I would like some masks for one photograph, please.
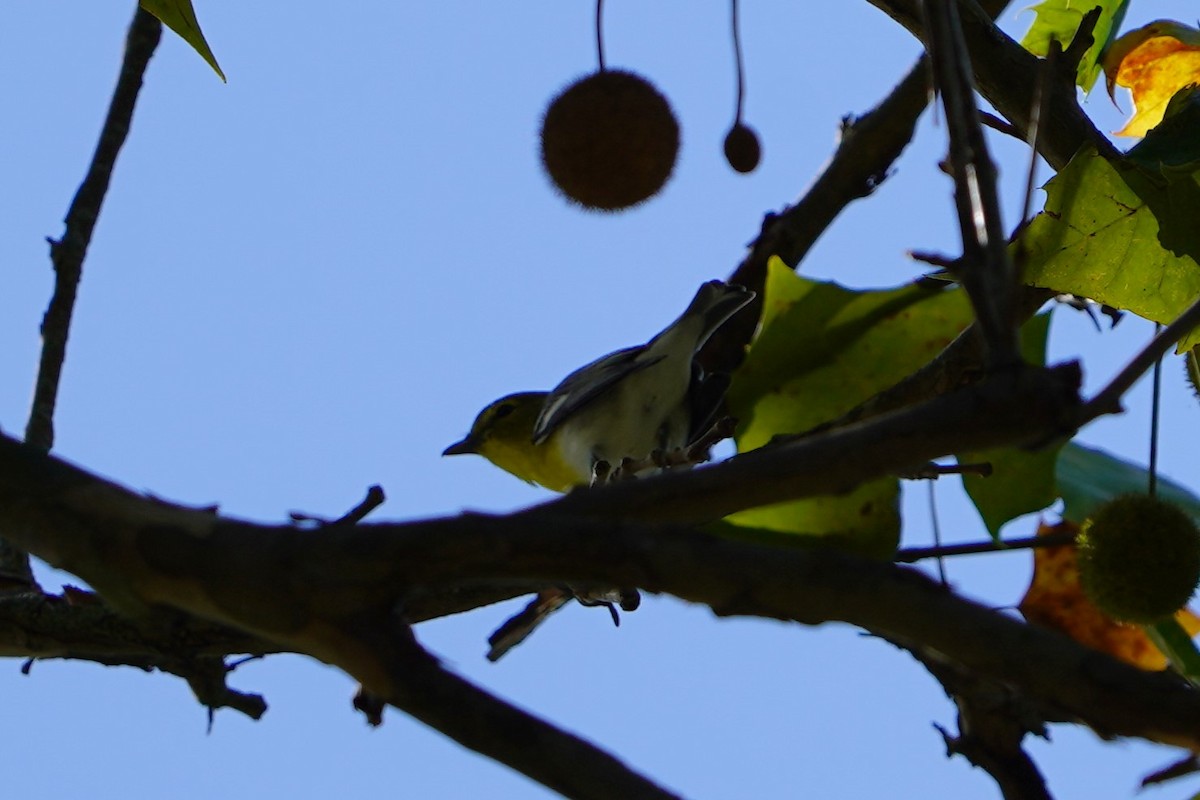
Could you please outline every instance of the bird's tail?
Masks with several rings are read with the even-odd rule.
[[[696,347],[701,347],[714,332],[738,311],[753,300],[755,293],[745,287],[716,280],[711,280],[702,285],[680,320],[703,319]]]

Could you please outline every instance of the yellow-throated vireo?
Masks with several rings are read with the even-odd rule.
[[[467,437],[444,450],[444,455],[476,453],[519,478],[560,492],[591,483],[599,462],[618,467],[625,458],[643,462],[656,451],[667,453],[684,448],[708,430],[728,382],[727,376],[705,375],[693,359],[696,353],[722,324],[753,299],[755,293],[743,287],[714,280],[703,284],[684,313],[646,344],[615,351],[571,373],[551,392],[519,392],[498,399],[479,412]]]

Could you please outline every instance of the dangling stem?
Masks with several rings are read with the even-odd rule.
[[[742,119],[744,88],[744,70],[740,39],[738,5],[738,0],[731,0],[731,11],[732,21],[731,26],[735,57],[735,65],[737,81],[737,94],[734,126],[738,125]]]
[[[596,4],[595,25],[595,30],[599,72],[604,72],[606,68],[604,54],[602,26],[602,14],[603,0],[597,0]]]
[[[1152,497],[1156,496],[1157,483],[1158,439],[1160,412],[1161,388],[1162,356],[1154,364],[1152,379],[1152,406],[1149,461],[1148,494]],[[1161,323],[1155,323],[1156,336],[1162,328]]]
[[[938,517],[935,494],[935,485],[932,481],[928,483],[928,494],[934,544],[935,549],[940,551],[942,547],[939,519]],[[937,565],[940,583],[945,587],[949,586],[943,556],[937,555]]]

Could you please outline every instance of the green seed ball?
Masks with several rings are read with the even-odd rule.
[[[1150,624],[1168,618],[1188,602],[1200,581],[1200,531],[1191,517],[1177,506],[1145,495],[1127,494],[1106,503],[1084,524],[1078,543],[1078,559],[1081,584],[1086,594],[1100,610],[1117,620],[1131,623]]]
[[[553,183],[570,199],[592,210],[615,211],[634,206],[660,192],[673,171],[679,148],[679,126],[667,100],[646,79],[627,71],[607,70],[587,76],[571,84],[551,102],[544,117],[541,134],[542,162]]]
[[[761,156],[761,147],[758,136],[753,129],[740,122],[731,128],[724,141],[724,153],[728,163],[736,171],[743,174],[752,172],[758,166]]]

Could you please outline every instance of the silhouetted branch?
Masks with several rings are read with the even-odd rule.
[[[1169,325],[1161,329],[1141,351],[1098,393],[1080,409],[1080,426],[1102,415],[1122,412],[1121,399],[1128,390],[1175,345],[1200,325],[1200,298]]]
[[[972,64],[976,86],[989,103],[1026,138],[1030,127],[1030,118],[1036,105],[1040,61],[997,27],[988,13],[978,3],[959,0],[956,5],[961,19],[963,35]],[[1084,144],[1092,144],[1105,157],[1116,157],[1117,151],[1080,108],[1073,83],[1068,86],[1059,81],[1050,81],[1039,126],[1038,151],[1054,169],[1061,169]],[[897,21],[922,42],[927,41],[920,9],[922,0],[869,0],[872,4]]]
[[[145,71],[161,37],[161,23],[153,16],[139,7],[128,31],[124,60],[99,140],[86,176],[78,189],[65,218],[65,230],[61,239],[48,239],[55,273],[55,289],[41,327],[43,346],[30,417],[26,429],[26,442],[48,451],[54,440],[53,418],[77,289],[82,273],[82,266],[107,191],[118,154],[126,139]]]
[[[1015,273],[1007,249],[1007,237],[1003,227],[996,181],[996,169],[988,151],[975,102],[969,56],[963,39],[957,11],[957,0],[925,0],[927,42],[936,85],[944,106],[949,138],[949,166],[955,185],[955,201],[963,244],[963,257],[958,263],[957,275],[970,299],[987,349],[987,358],[993,368],[1011,368],[1020,363],[1020,358],[1014,309]]]
[[[83,262],[109,183],[116,159],[128,133],[136,101],[147,65],[161,37],[161,22],[139,7],[129,28],[121,70],[89,169],[72,202],[65,219],[65,232],[60,240],[48,239],[55,273],[55,288],[41,326],[43,344],[30,414],[26,429],[26,441],[44,450],[52,448],[54,437],[53,419],[72,315]],[[34,582],[26,554],[12,547],[6,539],[0,537],[0,577],[32,587]]]
[[[584,740],[503,701],[446,669],[437,659],[420,646],[405,627],[377,624],[365,626],[363,642],[373,650],[389,674],[391,690],[381,696],[391,705],[475,751],[507,765],[566,797],[596,800],[615,798],[638,800],[666,800],[677,797],[638,774],[616,758]]]
[[[1022,746],[1025,735],[1032,734],[1047,738],[1043,715],[1018,692],[1000,682],[983,679],[944,660],[937,654],[909,649],[942,685],[957,707],[959,733],[956,737],[938,725],[949,755],[961,755],[993,777],[1006,800],[1050,800],[1051,796],[1039,769]]]

